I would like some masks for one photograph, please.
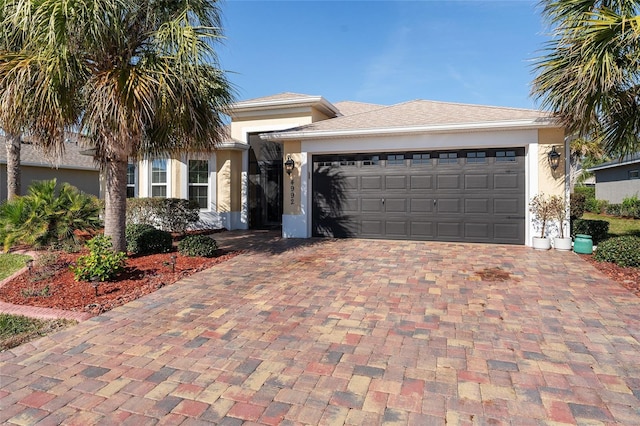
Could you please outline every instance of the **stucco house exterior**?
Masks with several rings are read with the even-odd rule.
[[[167,196],[193,199],[201,204],[201,219],[208,225],[237,229],[281,227],[283,236],[289,238],[324,236],[522,244],[530,245],[534,228],[533,219],[528,211],[528,200],[539,192],[567,196],[568,190],[565,131],[548,113],[532,110],[417,100],[389,106],[354,102],[331,103],[323,97],[292,93],[281,94],[238,102],[232,108],[228,139],[211,155],[190,154],[177,158],[148,159],[129,166],[130,196]],[[552,171],[547,156],[553,149],[561,155],[561,166]]]
[[[626,156],[620,160],[610,161],[587,170],[595,174],[595,185],[596,199],[601,200],[605,200],[613,204],[620,204],[626,197],[640,196],[640,153],[631,154]]]
[[[82,151],[86,149],[76,140],[77,135],[71,134],[65,142],[64,154],[58,159],[45,156],[40,149],[30,143],[28,139],[21,144],[21,195],[25,195],[32,181],[57,179],[58,184],[66,182],[76,187],[83,192],[100,197],[101,193],[101,182],[99,168],[94,162],[91,156],[83,155]],[[7,152],[5,146],[5,136],[0,133],[0,201],[7,200]]]

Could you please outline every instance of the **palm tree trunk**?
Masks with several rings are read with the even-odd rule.
[[[9,134],[6,139],[7,159],[7,199],[11,200],[20,195],[21,189],[20,157],[21,147],[21,135],[19,134]]]
[[[126,251],[125,227],[126,223],[126,205],[127,171],[127,160],[122,160],[112,159],[106,163],[105,170],[106,175],[105,206],[105,235],[111,237],[112,244],[115,251]]]

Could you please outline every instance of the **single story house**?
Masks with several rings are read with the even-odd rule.
[[[58,159],[48,158],[36,146],[31,144],[27,138],[21,145],[21,195],[26,194],[31,182],[36,181],[56,179],[59,184],[66,182],[76,187],[83,192],[100,197],[101,193],[101,182],[99,169],[93,161],[92,157],[80,153],[85,149],[76,140],[77,135],[71,134],[65,142],[64,154]],[[0,133],[0,201],[7,199],[7,153],[5,136]]]
[[[595,188],[596,199],[601,200],[605,200],[613,204],[620,204],[626,197],[640,196],[640,152],[634,154],[628,155],[618,160],[607,162],[587,170],[595,174]]]
[[[289,238],[324,236],[518,244],[530,245],[536,224],[528,209],[528,200],[539,192],[568,196],[568,151],[564,128],[547,113],[534,110],[416,100],[388,106],[355,102],[330,102],[323,97],[292,93],[281,94],[238,102],[232,106],[228,139],[211,155],[193,154],[175,158],[152,158],[130,165],[129,196],[166,196],[191,199],[200,203],[202,220],[210,225],[236,229],[281,227],[283,236]],[[551,168],[549,153],[557,159]]]

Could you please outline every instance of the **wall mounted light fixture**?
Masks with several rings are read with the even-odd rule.
[[[548,153],[548,157],[549,165],[552,171],[554,171],[559,167],[560,163],[561,154],[556,151],[556,146],[552,146],[552,150]]]
[[[287,159],[284,163],[286,173],[290,176],[293,171],[295,164],[294,160],[290,157],[292,156],[288,154]]]

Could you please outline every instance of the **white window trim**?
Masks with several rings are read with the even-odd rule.
[[[201,213],[202,212],[212,211],[212,199],[213,201],[212,192],[212,188],[214,180],[212,165],[215,161],[213,155],[209,157],[194,155],[196,156],[187,157],[184,163],[185,169],[185,183],[186,185],[185,198],[189,200],[189,190],[190,186],[207,186],[207,208],[200,208]],[[189,161],[194,160],[207,161],[207,180],[206,184],[191,184],[189,181]]]
[[[129,184],[128,180],[128,176],[127,179],[127,188],[132,187],[133,187],[133,198],[138,198],[139,195],[138,191],[139,185],[139,173],[141,169],[141,164],[140,162],[132,161],[133,162],[128,162],[127,166],[128,168],[130,164],[134,166],[134,180],[133,184]]]
[[[148,197],[153,197],[153,186],[166,186],[166,196],[163,198],[172,198],[172,188],[171,184],[172,170],[172,161],[170,158],[162,157],[156,157],[148,160]],[[153,183],[152,173],[153,174],[153,160],[166,160],[166,182],[162,184]]]

